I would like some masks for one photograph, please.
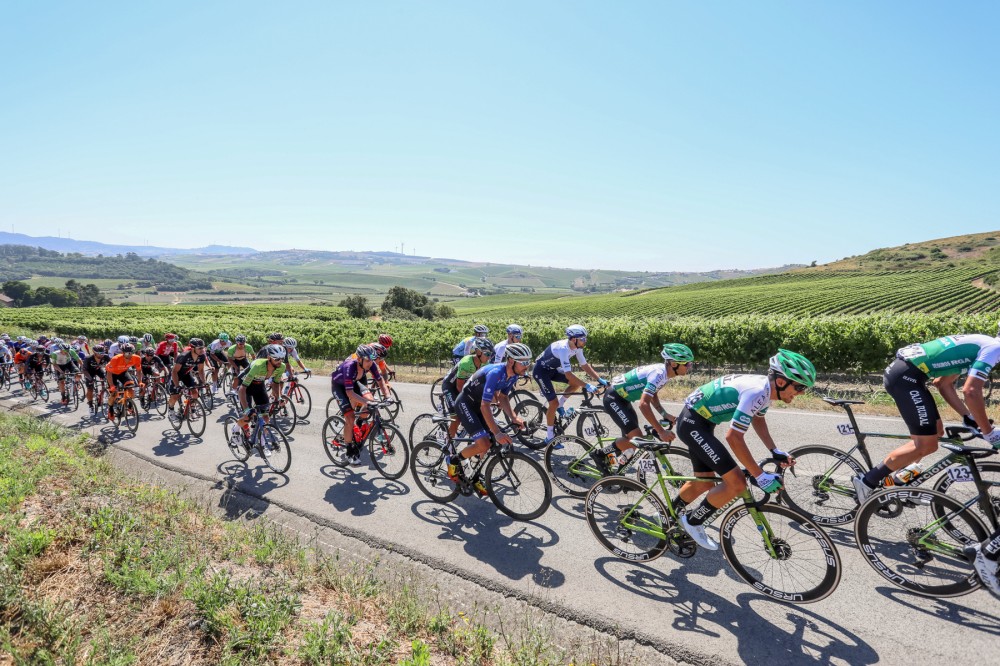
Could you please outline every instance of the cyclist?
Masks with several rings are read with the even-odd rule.
[[[130,342],[120,344],[120,353],[112,357],[107,365],[109,401],[108,408],[108,420],[113,416],[111,409],[115,399],[114,395],[120,386],[124,391],[126,381],[133,381],[141,388],[143,384],[143,375],[140,358],[135,353],[135,346]],[[133,380],[131,374],[132,369],[136,371],[137,379]]]
[[[167,368],[171,368],[175,359],[179,355],[180,351],[178,341],[178,336],[173,333],[167,333],[164,340],[156,348],[156,354],[161,360]]]
[[[150,333],[145,333],[142,337],[141,347],[140,352],[148,348],[154,349],[155,354],[155,347],[156,347],[153,335]]]
[[[169,371],[161,359],[155,355],[155,349],[152,347],[144,347],[141,351],[140,358],[143,375],[147,378],[147,383],[159,377],[167,375]],[[140,405],[145,409],[147,398],[147,392],[143,391],[140,395]],[[152,388],[152,383],[149,387]]]
[[[168,399],[168,418],[179,418],[180,414],[173,409],[179,399],[182,385],[188,389],[205,383],[204,373],[206,360],[205,355],[205,342],[199,338],[190,338],[188,347],[180,354],[176,358],[171,370],[171,380],[170,395]]]
[[[473,343],[473,353],[465,357],[457,364],[453,366],[442,382],[442,395],[447,411],[454,416],[448,430],[449,438],[455,438],[460,422],[455,409],[455,402],[459,394],[468,380],[475,372],[485,365],[489,364],[494,351],[493,343],[486,338],[476,338]]]
[[[85,384],[87,389],[86,396],[88,407],[91,413],[96,412],[93,401],[96,378],[106,379],[106,375],[104,367],[107,362],[106,347],[102,345],[96,345],[93,350],[93,353],[85,358],[81,365],[81,369],[84,375]]]
[[[277,344],[283,346],[284,336],[281,332],[275,332],[268,335],[268,344]],[[257,352],[256,357],[259,358],[265,358],[267,355],[263,347]]]
[[[370,345],[361,344],[356,351],[356,357],[345,360],[331,375],[331,390],[336,399],[345,423],[343,434],[347,450],[347,459],[352,466],[360,465],[360,446],[354,444],[354,428],[356,421],[356,412],[367,413],[367,404],[373,400],[372,394],[368,391],[364,381],[368,372],[383,390],[383,395],[390,395],[384,380],[377,366],[377,351]]]
[[[941,396],[957,413],[962,414],[964,423],[970,427],[977,427],[989,444],[1000,444],[1000,429],[994,429],[987,415],[982,389],[994,365],[1000,362],[1000,330],[997,337],[975,334],[945,336],[925,343],[909,345],[898,350],[895,359],[885,370],[883,382],[887,391],[893,398],[911,436],[910,441],[890,452],[883,462],[863,475],[852,479],[859,503],[864,502],[884,481],[891,474],[918,461],[937,450],[938,442],[944,431],[943,423],[934,400],[927,386],[928,379],[937,388]],[[967,369],[968,377],[962,389],[964,400],[957,393],[954,383],[955,378]]]
[[[255,359],[249,364],[248,368],[239,375],[239,400],[242,410],[240,418],[232,427],[232,436],[240,436],[249,437],[249,419],[251,408],[256,407],[261,412],[265,412],[270,403],[266,384],[267,380],[279,377],[286,372],[290,372],[285,348],[279,344],[270,344],[262,347],[263,357]]]
[[[89,356],[92,352],[88,339],[85,335],[78,335],[72,346],[77,350],[81,357]]]
[[[234,339],[234,344],[228,348],[227,353],[228,361],[234,375],[237,374],[249,366],[251,360],[255,355],[253,348],[247,344],[246,336],[242,334],[237,334]]]
[[[510,344],[521,341],[523,336],[523,331],[522,327],[516,324],[511,324],[506,327],[507,339],[501,341],[495,345],[494,356],[493,362],[499,363],[504,361],[505,348]]]
[[[209,351],[207,360],[211,368],[212,378],[212,392],[214,393],[218,390],[218,386],[220,370],[228,364],[227,350],[231,346],[229,333],[220,332],[217,338],[209,344]]]
[[[678,513],[708,490],[707,496],[698,507],[681,515],[681,526],[698,545],[711,550],[718,550],[718,543],[707,535],[703,523],[719,509],[746,489],[746,481],[741,465],[754,475],[757,485],[767,492],[776,492],[781,486],[780,475],[763,472],[746,445],[745,435],[751,425],[777,463],[787,465],[793,462],[786,453],[776,448],[765,421],[765,415],[772,401],[778,399],[789,405],[797,395],[814,385],[816,375],[814,365],[802,355],[780,348],[777,354],[770,358],[768,375],[728,375],[701,386],[686,398],[684,407],[677,418],[677,437],[690,448],[695,477],[722,477],[723,483],[686,482],[679,491]],[[714,432],[716,425],[731,420],[725,439],[728,446],[719,441]]]
[[[81,359],[77,351],[68,345],[60,338],[55,338],[52,342],[52,346],[50,350],[50,360],[55,372],[61,397],[61,404],[66,405],[69,401],[69,396],[66,390],[65,378],[67,374],[71,375],[76,372]]]
[[[452,355],[453,365],[458,363],[464,357],[472,353],[472,342],[477,338],[482,338],[488,336],[489,330],[485,325],[478,324],[473,327],[474,335],[468,338],[463,339],[453,348]]]
[[[634,454],[634,447],[629,440],[642,436],[637,415],[632,403],[638,401],[640,411],[662,441],[671,442],[677,437],[661,425],[661,419],[674,424],[677,420],[664,409],[656,393],[672,378],[686,375],[691,367],[694,359],[692,351],[685,345],[678,343],[666,343],[661,350],[662,363],[641,366],[613,378],[603,400],[604,409],[622,431],[622,436],[599,450],[595,450],[591,454],[599,468],[606,474],[610,473],[609,456],[632,450],[628,457]],[[654,409],[661,415],[659,420],[654,414]]]
[[[109,356],[113,358],[114,357],[121,353],[121,349],[122,345],[129,343],[129,336],[125,335],[120,335],[115,342],[110,345],[109,350]]]
[[[587,340],[587,331],[583,326],[574,324],[565,329],[567,339],[554,341],[536,359],[532,375],[548,405],[546,415],[547,428],[545,442],[551,441],[554,436],[554,425],[556,414],[565,415],[564,406],[568,395],[581,389],[591,392],[596,392],[597,388],[591,384],[583,382],[571,372],[571,358],[575,357],[583,370],[593,379],[603,386],[608,386],[608,381],[602,378],[586,360],[582,352]],[[552,382],[568,383],[567,389],[558,398]]]
[[[46,363],[48,356],[44,349],[36,343],[28,343],[30,344],[21,351],[25,352],[23,356],[24,373],[27,381],[41,381],[46,367]]]
[[[473,456],[485,454],[490,448],[492,438],[501,446],[511,445],[512,441],[496,422],[491,411],[491,404],[495,401],[506,415],[511,423],[519,429],[524,427],[524,421],[515,415],[507,398],[517,382],[527,371],[531,364],[531,349],[523,343],[508,344],[505,362],[485,365],[475,372],[464,385],[455,402],[455,408],[460,420],[473,442],[455,455],[447,458],[449,478],[457,483],[464,474],[463,462]],[[486,487],[477,482],[476,489],[481,495],[486,495]]]
[[[299,356],[297,349],[297,340],[292,337],[286,337],[283,341],[283,345],[287,353],[289,362],[288,365],[291,369],[291,362],[293,359],[303,372],[310,372],[310,370],[304,365]],[[289,369],[289,375],[291,374],[291,370]]]

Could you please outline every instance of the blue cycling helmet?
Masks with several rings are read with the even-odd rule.
[[[581,325],[575,324],[566,328],[565,331],[566,334],[569,339],[578,338],[586,338],[588,334],[586,329]]]

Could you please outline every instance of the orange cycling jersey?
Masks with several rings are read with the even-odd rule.
[[[111,359],[106,367],[109,373],[117,375],[125,372],[131,367],[141,372],[141,360],[139,356],[133,354],[131,358],[126,360],[123,354],[118,354]]]

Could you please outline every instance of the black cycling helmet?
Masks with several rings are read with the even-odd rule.
[[[200,338],[191,338],[189,341],[189,345],[193,348],[204,348],[205,344],[204,340]]]
[[[235,343],[239,344],[240,343],[246,343],[247,339],[245,335],[241,334],[237,334],[234,339]]]
[[[135,346],[131,343],[126,343],[120,346],[120,351],[123,353],[135,353]]]
[[[284,340],[283,333],[275,332],[268,335],[268,340],[271,342],[280,342]]]

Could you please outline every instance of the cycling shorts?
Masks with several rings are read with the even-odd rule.
[[[104,368],[99,368],[91,374],[85,371],[84,372],[84,379],[85,383],[88,388],[93,389],[94,387],[96,378],[106,379],[106,373]]]
[[[265,409],[269,406],[270,400],[269,393],[263,381],[254,381],[246,387],[246,392],[247,406],[252,407],[257,406]]]
[[[179,384],[171,383],[170,393],[174,395],[180,393],[181,388],[180,384],[183,384],[184,387],[191,388],[195,387],[197,384],[195,377],[190,373],[180,373],[178,376]]]
[[[131,382],[135,385],[135,378],[131,372],[127,371],[119,374],[114,373],[110,373],[110,377],[108,381],[108,384],[113,387],[122,388],[126,382]]]
[[[169,354],[157,355],[157,357],[163,362],[165,367],[169,369],[173,366],[174,356]]]
[[[937,435],[940,416],[935,402],[927,386],[928,376],[908,362],[897,358],[886,368],[883,379],[885,389],[895,402],[909,433],[916,436]]]
[[[331,387],[333,395],[336,399],[342,415],[354,409],[346,389],[343,385],[333,381]],[[365,386],[359,382],[355,382],[353,392],[355,395],[364,396],[371,400],[372,396]]]
[[[637,414],[631,402],[628,400],[610,391],[606,391],[603,400],[604,409],[610,417],[621,429],[623,437],[629,433],[639,429],[639,422]]]
[[[74,362],[70,362],[65,364],[59,364],[55,366],[57,374],[70,374],[77,371]]]
[[[738,467],[726,445],[717,438],[714,433],[716,425],[696,413],[685,407],[677,418],[676,429],[677,437],[687,445],[692,455],[692,465],[695,473],[712,472],[721,476]]]
[[[535,364],[532,375],[539,387],[539,389],[544,398],[549,402],[557,399],[557,392],[553,386],[552,382],[569,383],[565,374],[557,370],[550,370]]]
[[[233,365],[241,371],[249,367],[250,363],[247,357],[243,357],[238,359],[233,357],[232,361]]]
[[[462,424],[469,436],[474,441],[489,436],[490,432],[483,421],[482,415],[480,409],[479,404],[472,404],[469,400],[463,399],[458,399],[455,404],[455,410]]]

